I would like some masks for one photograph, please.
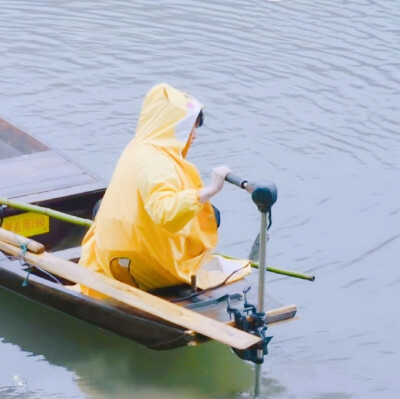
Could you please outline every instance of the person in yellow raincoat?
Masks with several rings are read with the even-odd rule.
[[[250,272],[250,267],[243,268],[247,261],[233,262],[211,256],[217,244],[217,227],[214,211],[209,199],[222,189],[225,177],[231,170],[224,165],[213,169],[210,184],[205,187],[196,167],[186,159],[186,154],[196,135],[196,131],[203,119],[202,106],[196,99],[166,84],[158,84],[148,92],[144,100],[136,133],[121,155],[92,226],[84,237],[80,264],[111,277],[144,290],[190,283],[192,275],[196,275],[198,288],[206,288],[222,282],[235,269],[241,269],[231,277],[233,281]],[[93,291],[82,286],[83,292],[96,296]]]

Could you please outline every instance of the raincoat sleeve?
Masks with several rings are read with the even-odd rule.
[[[184,176],[180,176],[177,168],[172,160],[160,152],[155,150],[150,154],[142,154],[147,158],[142,161],[138,173],[138,181],[139,191],[143,200],[145,208],[154,223],[172,233],[176,233],[180,230],[201,210],[203,206],[199,201],[197,189],[183,187]]]

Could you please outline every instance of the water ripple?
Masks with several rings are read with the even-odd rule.
[[[387,368],[365,361],[366,347],[357,335],[371,325],[382,326],[381,313],[362,309],[372,297],[377,304],[393,303],[399,283],[398,274],[381,274],[379,265],[393,265],[398,256],[399,225],[400,115],[398,88],[400,81],[399,9],[396,2],[369,0],[330,2],[249,0],[234,2],[159,0],[154,2],[119,0],[100,3],[96,1],[2,0],[0,11],[0,115],[58,148],[108,180],[121,150],[132,137],[143,97],[151,85],[164,80],[194,94],[205,104],[205,124],[189,156],[198,166],[206,182],[213,166],[224,162],[246,178],[273,180],[278,185],[279,199],[274,207],[269,254],[274,264],[319,273],[312,288],[286,279],[273,280],[279,295],[286,295],[303,306],[304,322],[281,332],[283,345],[279,348],[282,358],[296,356],[299,364],[318,364],[316,369],[323,370],[321,391],[331,396],[338,395],[330,379],[336,364],[355,381],[348,391],[364,388],[360,397],[366,397],[383,380],[393,398],[398,391],[395,379],[389,380],[397,364],[389,359]],[[244,255],[258,230],[259,214],[247,195],[230,186],[214,198],[222,213],[221,246]],[[287,397],[296,397],[303,380],[303,369],[289,380],[286,366],[278,378],[285,383]],[[341,328],[346,329],[331,351],[333,339],[315,339],[314,328],[334,334]],[[377,328],[368,335],[368,341],[379,343],[388,335]],[[388,344],[371,354],[377,360]],[[316,379],[311,377],[304,384],[313,388]],[[399,325],[395,324],[389,330],[398,335]],[[314,390],[308,397],[324,396]],[[351,308],[361,315],[357,321]]]

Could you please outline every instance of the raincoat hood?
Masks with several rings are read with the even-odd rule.
[[[134,141],[151,144],[161,147],[174,147],[181,151],[187,143],[192,129],[201,110],[203,105],[194,98],[174,88],[167,84],[163,83],[155,86],[147,93],[142,108],[138,126]]]

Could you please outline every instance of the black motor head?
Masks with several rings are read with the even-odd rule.
[[[268,181],[261,181],[263,182],[252,183],[252,200],[257,206],[260,212],[264,212],[265,213],[269,212],[272,206],[277,200],[277,189],[276,185],[272,182]]]

